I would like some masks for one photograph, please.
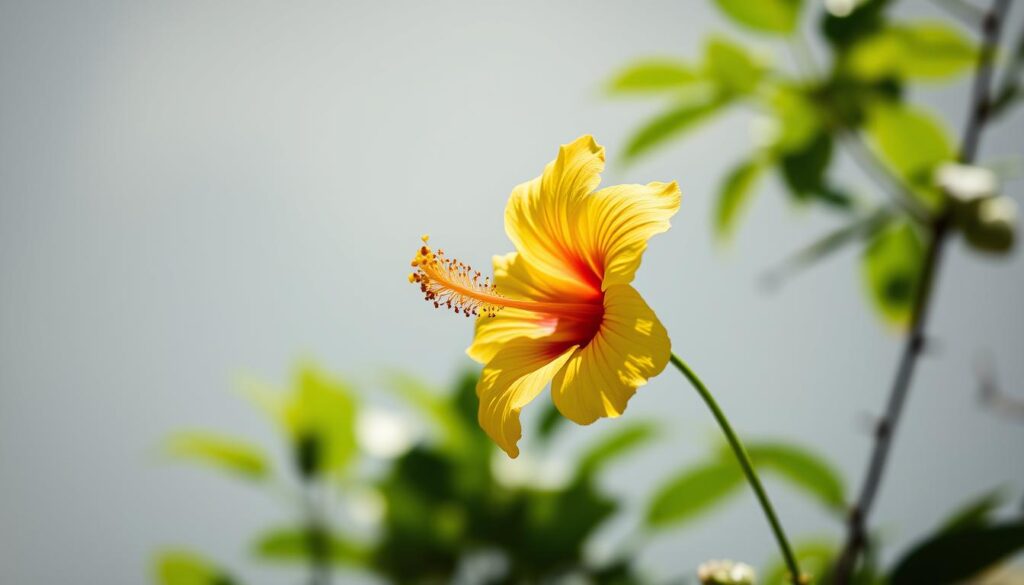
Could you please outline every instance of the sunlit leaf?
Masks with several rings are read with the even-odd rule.
[[[966,72],[974,66],[977,60],[977,48],[960,32],[944,23],[932,22],[924,22],[889,27],[856,46],[849,55],[850,68],[859,76],[870,80],[890,76],[924,79],[940,79]]]
[[[794,486],[816,498],[826,507],[840,511],[845,507],[845,489],[838,473],[829,462],[816,454],[800,446],[776,442],[748,442],[746,446],[749,456],[758,470],[770,471]],[[723,448],[720,456],[723,461],[729,461],[732,457],[732,452]]]
[[[236,582],[223,571],[206,559],[196,554],[185,551],[166,551],[158,556],[155,566],[155,577],[158,585],[231,585]]]
[[[990,523],[993,513],[1005,500],[1004,494],[999,490],[995,490],[970,501],[953,512],[941,525],[941,531],[947,533],[955,532],[966,529],[975,529],[983,527]]]
[[[816,540],[804,541],[796,544],[793,551],[802,572],[810,577],[810,581],[805,585],[816,585],[824,582],[822,578],[828,570],[836,554],[836,546],[831,540]],[[763,580],[758,582],[764,585],[792,585],[789,571],[784,561],[779,557],[765,570]]]
[[[665,58],[663,59],[649,59],[635,62],[618,73],[610,82],[608,88],[611,93],[637,93],[660,92],[686,87],[702,79],[701,75],[685,62]]]
[[[886,162],[897,174],[914,187],[922,202],[932,207],[937,206],[941,200],[935,200],[938,195],[932,184],[933,170],[940,164],[955,158],[955,153],[947,134],[942,125],[928,113],[910,106],[886,104],[877,106],[871,110],[867,131]]]
[[[1024,523],[1016,522],[990,526],[967,528],[951,532],[943,532],[917,545],[897,562],[890,578],[890,585],[915,585],[925,583],[938,585],[957,583],[970,578],[1024,549]]]
[[[315,473],[323,471],[342,472],[355,456],[357,450],[355,427],[357,403],[353,391],[343,382],[332,377],[315,366],[309,363],[300,365],[295,375],[294,386],[286,404],[285,417],[296,447],[301,453],[306,446],[314,446],[315,460],[310,470]]]
[[[716,97],[708,97],[701,100],[684,102],[651,120],[634,133],[627,146],[625,154],[627,160],[635,159],[705,121],[720,109],[724,102]]]
[[[268,466],[265,456],[259,448],[248,443],[231,438],[206,432],[183,432],[175,435],[168,441],[166,449],[169,454],[177,458],[196,461],[252,479],[260,479],[266,476]]]
[[[797,25],[803,0],[714,0],[720,9],[734,21],[756,31],[777,34],[787,34],[793,32]]]
[[[611,433],[586,450],[581,457],[579,465],[579,475],[591,475],[597,472],[605,465],[615,459],[649,442],[658,435],[656,425],[650,422],[623,426]]]
[[[765,167],[763,160],[755,158],[742,162],[731,170],[721,185],[716,202],[714,227],[716,235],[723,240],[727,240],[733,235],[740,217],[748,205],[757,183]]]
[[[268,531],[260,535],[252,545],[253,554],[264,560],[285,563],[305,563],[310,560],[314,546],[323,546],[325,559],[335,564],[362,565],[367,561],[369,553],[367,546],[339,535],[325,532],[312,532],[298,528],[281,528]]]
[[[724,38],[716,36],[709,39],[705,49],[706,66],[709,74],[725,92],[741,94],[748,94],[754,91],[757,87],[763,74],[763,68],[754,57],[743,46]]]
[[[812,139],[816,138],[821,132],[821,120],[813,99],[806,88],[794,87],[778,84],[773,84],[768,95],[768,102],[775,116],[778,126],[778,134],[772,145],[773,149],[783,154],[802,151]]]
[[[648,525],[655,527],[664,527],[686,523],[721,503],[743,485],[742,471],[734,461],[713,461],[687,469],[672,479],[658,490],[650,503],[646,517]]]
[[[867,293],[872,304],[887,323],[897,327],[905,327],[909,322],[913,309],[924,256],[924,246],[918,233],[909,223],[899,222],[877,232],[866,249],[862,261],[862,272],[867,289]]]

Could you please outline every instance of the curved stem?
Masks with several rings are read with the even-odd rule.
[[[733,451],[769,523],[791,576],[791,581],[795,584],[801,583],[801,573],[797,561],[780,522],[767,494],[742,443],[711,393],[692,369],[677,354],[671,353],[670,362],[683,374],[698,392],[715,418]]]

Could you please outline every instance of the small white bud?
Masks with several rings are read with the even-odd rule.
[[[997,193],[998,181],[995,173],[984,167],[954,163],[945,163],[936,170],[935,177],[935,183],[953,198],[962,203],[966,203],[993,196]]]
[[[824,0],[825,10],[834,17],[845,17],[852,13],[858,4],[857,0]]]
[[[755,585],[756,576],[753,568],[746,564],[729,560],[709,560],[698,567],[697,575],[702,585]]]
[[[416,441],[418,436],[413,424],[404,417],[389,411],[374,409],[369,409],[360,413],[356,423],[356,438],[361,448],[370,455],[385,459],[396,458],[406,453]]]
[[[1000,196],[984,200],[979,204],[978,213],[981,222],[987,224],[1001,224],[1011,226],[1015,225],[1017,221],[1018,207],[1015,201],[1009,197],[1005,196]]]

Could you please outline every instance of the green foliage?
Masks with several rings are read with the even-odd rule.
[[[756,1],[742,0],[714,0],[718,7],[735,22],[758,32],[773,34],[789,34],[793,32],[798,24],[802,4],[802,0],[760,0]]]
[[[709,39],[705,49],[706,53],[705,57],[707,72],[709,76],[716,84],[722,94],[729,95],[736,94],[743,95],[752,93],[758,86],[764,73],[764,67],[741,45],[725,38],[716,36]]]
[[[744,479],[741,469],[735,462],[714,460],[685,469],[656,492],[648,508],[647,515],[647,524],[657,528],[683,524],[710,510],[714,506],[722,503],[743,485]]]
[[[747,451],[755,467],[760,471],[771,472],[785,479],[789,484],[802,490],[809,495],[819,500],[821,504],[838,512],[843,512],[846,502],[843,483],[835,469],[827,461],[810,451],[796,445],[777,442],[756,442],[747,444]],[[731,456],[731,452],[724,449],[719,456],[724,459]]]
[[[155,579],[159,585],[232,585],[236,582],[228,575],[211,562],[199,555],[190,552],[177,550],[168,550],[158,556],[154,567]]]
[[[799,563],[801,570],[811,578],[807,585],[815,585],[829,582],[824,578],[837,553],[835,543],[827,539],[806,540],[794,545],[794,553]],[[777,559],[763,572],[763,580],[759,582],[765,585],[792,585],[789,572],[782,559]]]
[[[927,206],[936,207],[941,204],[938,192],[933,185],[933,174],[937,166],[954,158],[955,154],[947,134],[939,122],[922,110],[905,105],[880,104],[872,109],[867,129],[869,134],[886,161],[898,175],[915,188],[915,192]]]
[[[317,530],[304,527],[289,527],[272,529],[258,536],[252,547],[253,554],[262,560],[290,564],[307,563],[314,556],[313,549],[323,545],[325,552],[324,556],[332,563],[346,565],[362,566],[366,563],[369,553],[367,545],[342,535],[329,533],[324,529]]]
[[[593,476],[617,458],[627,454],[651,441],[658,436],[657,427],[651,423],[637,423],[633,424],[623,424],[593,445],[582,454],[578,467],[578,475],[583,476]]]
[[[608,83],[608,90],[612,93],[653,93],[670,91],[688,87],[702,79],[701,75],[685,62],[664,58],[662,59],[647,59],[639,61],[626,68]]]
[[[924,245],[915,227],[903,220],[892,224],[875,234],[864,253],[862,261],[862,272],[869,298],[878,311],[889,324],[896,327],[904,327],[909,324],[919,283],[924,250]]]
[[[764,160],[753,159],[740,162],[726,177],[719,191],[715,210],[714,227],[717,235],[724,240],[731,238],[737,226],[739,220],[749,203],[750,197],[755,190],[757,181],[763,173],[765,166]]]
[[[269,467],[264,454],[259,448],[242,441],[206,432],[184,432],[174,435],[168,442],[166,451],[174,457],[186,460],[193,460],[247,478],[256,480],[265,478]]]
[[[719,111],[726,102],[723,98],[716,95],[708,95],[695,100],[689,100],[681,103],[651,120],[639,129],[631,138],[626,148],[626,160],[635,159],[660,145],[708,120],[711,116]]]
[[[902,77],[912,79],[942,79],[964,73],[977,62],[977,48],[955,29],[942,23],[922,22],[890,26],[858,44],[849,55],[849,65],[853,73],[864,79],[880,79],[892,77]]]
[[[898,561],[889,581],[891,585],[908,585],[926,583],[941,585],[961,582],[974,576],[1024,549],[1024,522],[1017,521],[995,525],[967,527],[951,532],[943,532],[919,544]]]
[[[941,524],[940,533],[951,533],[967,529],[975,529],[989,524],[996,509],[1005,502],[1005,497],[1001,491],[995,490],[968,502],[956,510]]]

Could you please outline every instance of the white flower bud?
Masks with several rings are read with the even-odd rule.
[[[697,575],[702,585],[754,585],[756,578],[753,568],[746,564],[729,560],[709,560],[698,567]]]
[[[977,166],[954,163],[945,163],[936,170],[935,177],[935,183],[954,199],[962,203],[967,203],[996,195],[998,188],[998,181],[996,175],[989,169]]]

